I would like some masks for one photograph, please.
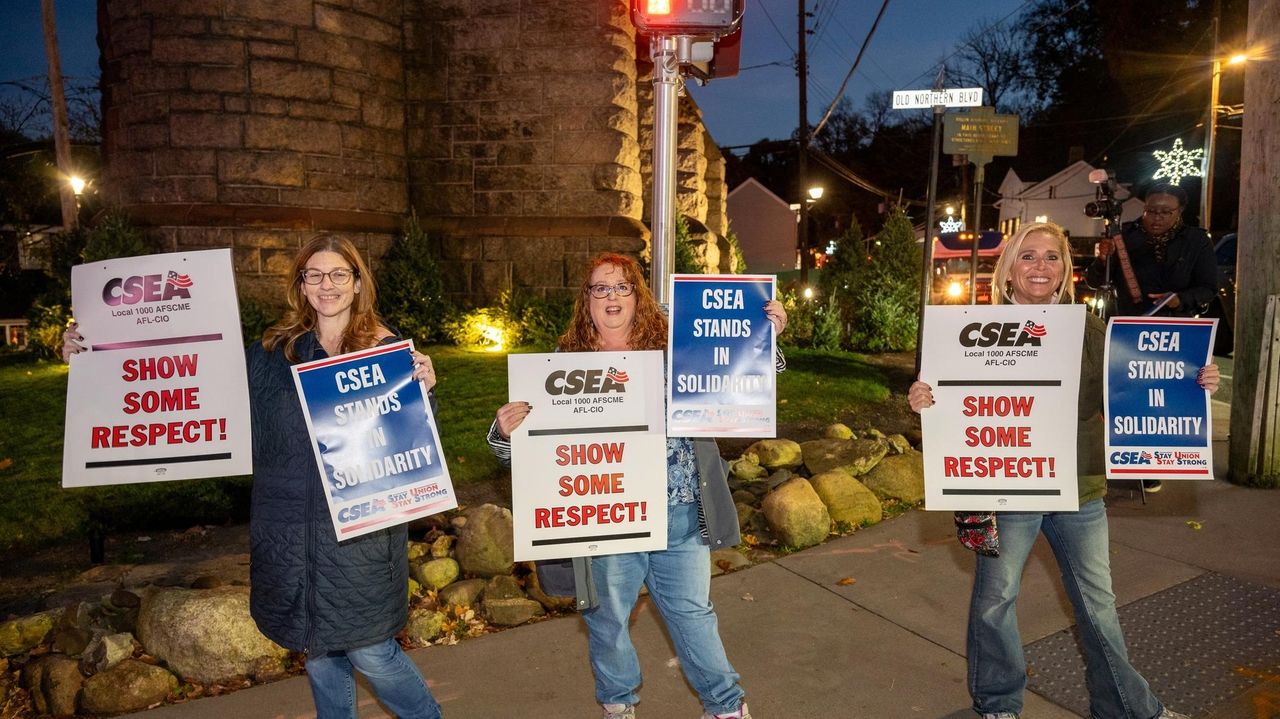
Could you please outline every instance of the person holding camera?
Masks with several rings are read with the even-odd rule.
[[[1219,285],[1218,271],[1211,241],[1205,229],[1184,224],[1182,217],[1187,201],[1187,194],[1177,185],[1161,184],[1151,188],[1144,199],[1144,210],[1141,219],[1123,224],[1119,235],[1123,240],[1127,263],[1111,259],[1116,253],[1112,240],[1106,239],[1099,243],[1097,258],[1087,270],[1086,278],[1091,286],[1098,287],[1105,282],[1109,262],[1113,281],[1117,286],[1115,311],[1110,314],[1127,316],[1149,314],[1173,316],[1192,316],[1200,312],[1213,300]]]
[[[1108,316],[1158,315],[1169,316],[1194,316],[1204,311],[1216,295],[1220,280],[1212,243],[1207,232],[1199,227],[1184,224],[1182,217],[1188,196],[1180,187],[1170,184],[1159,184],[1149,189],[1144,199],[1144,210],[1140,219],[1123,224],[1120,231],[1124,252],[1117,252],[1112,240],[1106,239],[1099,243],[1097,257],[1086,272],[1086,281],[1095,288],[1106,283],[1110,267],[1110,277],[1115,287],[1115,306]],[[1148,492],[1158,492],[1162,487],[1160,480],[1143,480],[1143,487]]]

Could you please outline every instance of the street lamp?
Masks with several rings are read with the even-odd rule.
[[[82,194],[86,186],[86,182],[83,178],[73,175],[68,178],[68,182],[73,192],[77,197]]]
[[[807,193],[810,199],[810,201],[815,202],[821,199],[825,191],[823,186],[815,186],[808,188]]]
[[[1203,160],[1203,176],[1201,184],[1201,205],[1200,209],[1201,223],[1206,230],[1211,230],[1212,195],[1216,125],[1218,110],[1220,83],[1223,62],[1222,58],[1215,56],[1212,62],[1211,88],[1206,127]],[[1244,54],[1234,54],[1225,61],[1229,65],[1243,65],[1249,58]]]

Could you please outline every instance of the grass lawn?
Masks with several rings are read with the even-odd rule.
[[[99,522],[108,530],[183,528],[195,524],[247,520],[250,479],[245,477],[62,490],[60,485],[67,369],[62,363],[29,361],[10,362],[0,367],[0,462],[9,457],[13,465],[0,470],[0,551],[7,552],[57,541],[79,541],[93,522]],[[459,486],[505,476],[489,452],[484,438],[496,410],[507,398],[506,355],[467,352],[454,347],[431,347],[426,350],[432,356],[439,378],[439,429],[452,479]],[[883,401],[890,393],[883,374],[856,354],[793,349],[787,352],[788,370],[779,380],[779,425],[831,422],[861,407]]]

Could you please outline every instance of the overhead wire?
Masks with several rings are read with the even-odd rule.
[[[810,142],[820,133],[834,111],[847,86],[850,79],[856,70],[877,29],[880,22],[891,0],[883,0],[881,7],[861,46],[852,66],[842,82],[832,102],[827,109],[820,121],[809,135]]]

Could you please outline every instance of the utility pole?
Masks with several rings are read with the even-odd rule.
[[[1216,127],[1222,65],[1219,55],[1219,30],[1220,0],[1215,0],[1211,29],[1212,35],[1211,84],[1207,117],[1205,121],[1204,164],[1201,181],[1200,225],[1209,231],[1213,230],[1211,222]]]
[[[807,182],[807,149],[809,142],[809,132],[807,114],[807,64],[806,47],[807,25],[806,0],[798,0],[798,48],[797,59],[799,90],[799,106],[797,178],[799,205],[797,236],[800,258],[800,275],[801,291],[808,288],[810,259],[809,246],[809,228]]]
[[[1275,187],[1280,186],[1280,167],[1274,161],[1274,139],[1280,132],[1280,107],[1274,100],[1280,96],[1280,67],[1274,62],[1251,63],[1246,72],[1242,139],[1239,243],[1237,261],[1237,292],[1229,464],[1232,483],[1280,488],[1280,215],[1274,212]],[[1249,0],[1248,47],[1258,47],[1280,36],[1280,0]]]
[[[54,0],[41,0],[44,39],[47,58],[53,117],[53,131],[56,161],[59,172],[58,185],[64,229],[71,230],[78,226],[77,200],[68,180],[73,174],[68,127],[68,117],[63,87],[57,38]]]

